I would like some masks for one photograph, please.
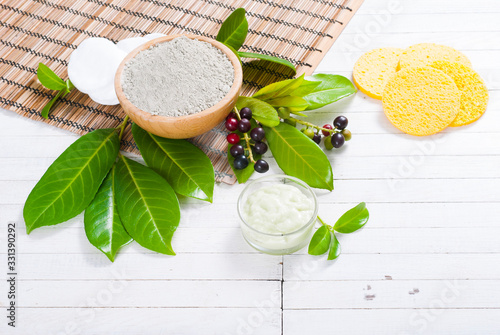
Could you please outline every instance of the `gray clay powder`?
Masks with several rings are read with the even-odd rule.
[[[125,65],[122,75],[122,88],[125,95],[135,106],[154,115],[173,116],[179,116],[197,113],[211,107],[224,98],[231,88],[234,78],[234,70],[231,62],[224,53],[209,43],[184,37],[180,37],[167,42],[155,45],[139,53]]]

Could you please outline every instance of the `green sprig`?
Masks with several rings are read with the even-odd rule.
[[[328,225],[318,216],[317,218],[322,224],[314,234],[309,244],[308,253],[315,256],[322,255],[328,252],[328,260],[336,259],[340,255],[341,249],[340,244],[334,232],[346,234],[354,232],[363,227],[368,221],[369,217],[369,213],[365,203],[362,202],[342,215],[333,226]]]

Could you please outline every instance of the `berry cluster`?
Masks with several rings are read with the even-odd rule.
[[[245,107],[238,111],[232,112],[226,119],[225,125],[227,130],[232,132],[227,136],[227,140],[232,146],[228,152],[234,157],[234,162],[233,164],[235,169],[244,169],[248,166],[250,161],[254,164],[254,170],[259,173],[266,173],[269,169],[269,165],[265,160],[261,159],[254,161],[253,153],[261,155],[268,151],[268,145],[263,141],[265,137],[265,132],[263,128],[258,125],[252,128],[252,112],[250,108]],[[244,142],[240,143],[241,139],[239,134],[235,131],[241,132]]]
[[[343,146],[345,142],[350,140],[352,136],[351,132],[345,128],[348,126],[348,119],[344,116],[337,116],[333,122],[333,125],[329,124],[325,124],[322,128],[318,127],[316,132],[311,127],[302,128],[301,131],[315,142],[318,144],[320,144],[322,138],[321,133],[324,137],[324,144],[326,149],[330,150],[334,148],[339,148]]]

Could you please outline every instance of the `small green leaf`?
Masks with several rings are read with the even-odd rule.
[[[356,93],[356,89],[349,79],[340,75],[324,74],[316,74],[310,77],[306,77],[308,81],[319,81],[320,83],[314,90],[314,91],[303,97],[310,105],[306,110],[314,110]]]
[[[28,196],[24,208],[23,213],[28,235],[33,229],[43,226],[54,225],[68,220],[79,214],[89,205],[114,162],[118,153],[120,145],[116,129],[99,129],[82,136],[66,149],[47,170]]]
[[[337,258],[340,255],[341,251],[341,247],[339,242],[335,234],[333,232],[333,236],[330,243],[328,256],[327,260],[333,260]]]
[[[97,193],[92,201],[85,211],[84,220],[84,224],[86,235],[90,243],[101,251],[113,262],[118,251],[121,247],[131,242],[132,238],[128,234],[123,226],[117,211],[116,205],[115,182],[114,184],[115,167],[113,166],[106,177],[103,181]]]
[[[347,234],[347,233],[351,233],[363,227],[367,222],[369,218],[369,213],[365,203],[361,202],[360,204],[349,210],[341,216],[335,224],[333,228],[336,231]]]
[[[66,83],[49,68],[43,63],[39,63],[37,71],[37,76],[42,85],[52,90],[62,90],[66,89]]]
[[[145,248],[164,254],[175,255],[171,245],[171,240],[180,220],[180,207],[175,193],[167,181],[151,169],[130,159],[120,155],[116,167],[115,181],[116,185],[116,201],[119,215],[126,230],[132,238]]]
[[[132,126],[132,132],[135,140],[147,165],[160,175],[165,178],[172,187],[176,193],[206,201],[212,202],[215,179],[214,169],[210,160],[204,152],[191,143],[185,140],[163,138],[152,134],[144,130],[134,123]]]
[[[285,123],[281,123],[273,128],[265,128],[267,142],[273,155],[281,169],[288,175],[293,176],[302,180],[312,187],[330,190],[333,190],[333,174],[331,165],[323,150],[307,136],[291,125]]]
[[[270,84],[264,87],[255,93],[252,97],[257,98],[261,100],[265,100],[280,97],[287,96],[291,92],[299,88],[304,80],[304,75],[297,78],[284,80]]]
[[[287,67],[291,69],[296,73],[296,69],[295,67],[292,63],[287,60],[280,58],[272,56],[255,53],[247,52],[239,52],[240,57],[243,58],[253,58],[271,62],[286,66]]]
[[[249,97],[240,96],[237,101],[236,106],[239,110],[245,107],[251,108],[253,117],[263,125],[270,127],[274,127],[280,124],[280,119],[276,110],[276,109],[267,103],[258,99],[253,98]]]
[[[299,112],[304,110],[310,105],[307,101],[300,97],[296,96],[284,96],[286,97],[281,97],[268,100],[266,102],[270,104],[271,106],[276,107],[284,107],[288,109],[291,113]]]
[[[58,91],[56,95],[48,102],[42,110],[41,115],[43,117],[48,120],[48,116],[54,104],[60,97],[65,95],[65,91],[66,89],[63,90],[59,91]]]
[[[240,49],[244,42],[248,33],[248,22],[245,16],[246,13],[244,8],[238,8],[230,14],[228,18],[224,21],[217,35],[216,40],[223,43],[237,51]]]
[[[229,48],[236,56],[238,59],[240,63],[241,65],[242,63],[241,59],[238,53],[232,46],[228,45],[225,44],[225,46]]]
[[[295,96],[303,97],[313,92],[314,92],[315,88],[321,84],[321,82],[319,81],[312,81],[306,80],[304,79],[300,86],[296,89],[288,94]]]
[[[75,88],[75,87],[72,82],[68,79],[65,81],[66,87],[66,91],[65,95],[66,94],[70,93],[71,90]]]
[[[323,224],[314,234],[310,242],[308,249],[308,253],[311,255],[321,255],[327,252],[330,245],[331,238],[332,232]]]

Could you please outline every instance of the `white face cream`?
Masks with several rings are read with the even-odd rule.
[[[310,199],[300,190],[296,187],[288,184],[278,184],[274,185],[267,185],[255,191],[249,195],[243,207],[243,214],[245,219],[249,226],[263,233],[276,234],[285,234],[293,232],[299,229],[310,220],[314,210],[314,202]]]
[[[242,193],[239,200],[238,207],[240,215],[243,221],[241,226],[243,235],[250,245],[260,251],[271,254],[287,254],[297,251],[306,245],[309,241],[317,212],[316,199],[311,189],[303,182],[295,178],[279,175],[261,178],[249,184]]]

